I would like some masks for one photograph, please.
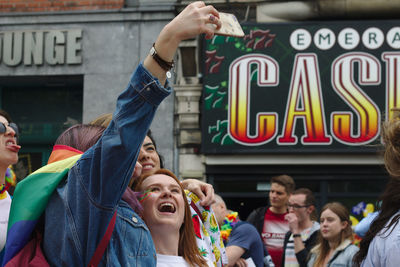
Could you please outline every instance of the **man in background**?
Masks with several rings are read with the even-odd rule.
[[[310,190],[306,188],[299,188],[292,193],[288,202],[288,208],[289,212],[285,217],[289,224],[290,230],[286,233],[284,243],[284,250],[282,260],[282,267],[306,267],[308,255],[310,251],[316,243],[316,239],[320,226],[316,219],[317,218],[315,204],[315,198]]]
[[[264,267],[264,247],[261,239],[257,231],[254,226],[246,222],[240,220],[237,212],[233,212],[228,210],[224,201],[219,195],[215,195],[215,202],[212,207],[221,230],[221,234],[224,242],[228,259],[228,266],[233,266],[239,262],[243,259],[251,258],[251,259],[257,267]]]
[[[262,238],[265,247],[272,259],[275,266],[280,267],[282,262],[283,244],[285,235],[289,230],[289,226],[288,222],[285,218],[285,215],[288,214],[287,206],[289,198],[295,187],[295,183],[292,177],[288,175],[280,175],[271,178],[271,186],[269,196],[270,206],[261,207],[255,210],[248,216],[247,221],[255,226]]]

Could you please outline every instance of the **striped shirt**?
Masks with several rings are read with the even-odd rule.
[[[300,266],[297,260],[295,252],[293,234],[291,234],[291,235],[286,246],[285,255],[285,267],[298,267]],[[304,230],[299,234],[301,234],[301,238],[303,242],[304,243],[315,231],[319,230],[320,227],[318,222],[313,222],[313,224],[311,227]]]

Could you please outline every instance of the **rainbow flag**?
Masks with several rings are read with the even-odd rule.
[[[67,175],[70,169],[81,156],[80,152],[75,155],[67,158],[47,165],[39,169],[18,183],[14,193],[10,211],[6,247],[2,266],[6,266],[7,262],[11,259],[27,244],[36,225],[40,217],[43,213],[52,194],[58,185]]]

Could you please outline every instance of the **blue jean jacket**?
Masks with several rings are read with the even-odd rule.
[[[171,93],[171,89],[167,84],[165,88],[140,64],[132,76],[127,89],[118,97],[116,110],[111,123],[97,143],[83,154],[81,158],[70,170],[67,179],[61,183],[53,194],[45,211],[45,222],[43,250],[51,266],[87,266],[106,230],[115,210],[118,212],[115,227],[110,242],[99,266],[156,266],[156,253],[149,230],[143,221],[130,207],[126,202],[121,199],[130,179],[142,144],[158,106],[164,98]]]

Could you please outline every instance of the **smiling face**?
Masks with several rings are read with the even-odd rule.
[[[8,126],[9,124],[8,120],[4,117],[0,115],[0,122],[3,123],[6,127],[6,132],[0,134],[0,164],[2,168],[6,168],[10,165],[17,163],[18,159],[18,152],[20,148],[17,144],[16,134],[14,130],[10,127]]]
[[[329,241],[336,241],[340,239],[341,233],[347,226],[348,221],[347,223],[346,221],[341,221],[338,215],[329,209],[325,209],[321,214],[320,221],[321,230],[321,234],[323,238]]]
[[[161,168],[160,165],[160,158],[156,150],[155,146],[150,137],[146,136],[140,150],[138,161],[142,166],[142,175],[149,175],[154,173]]]
[[[156,174],[148,177],[144,180],[140,186],[140,190],[145,192],[145,196],[142,202],[143,208],[143,218],[150,230],[150,231],[156,227],[163,227],[168,226],[168,229],[179,230],[181,227],[184,220],[185,210],[185,204],[182,189],[175,179],[165,174]]]

